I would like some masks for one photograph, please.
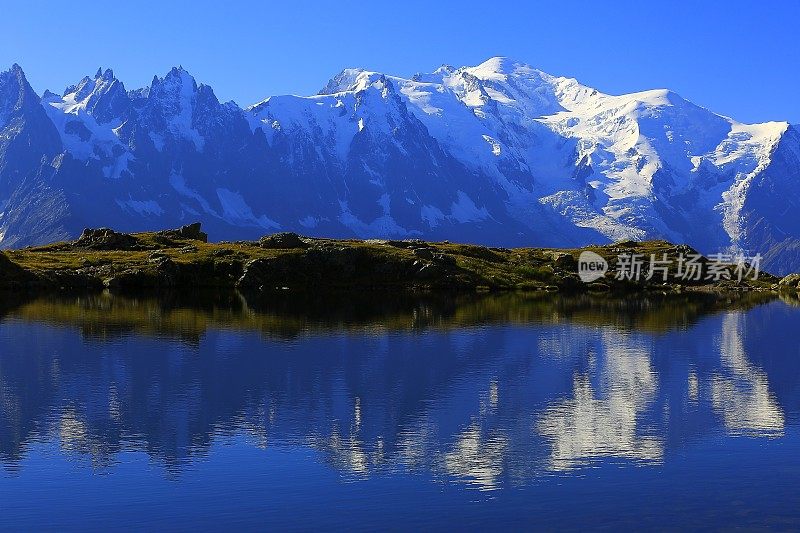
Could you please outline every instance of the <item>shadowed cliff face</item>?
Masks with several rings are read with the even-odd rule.
[[[762,306],[757,298],[707,296],[615,299],[584,296],[473,295],[460,297],[307,299],[279,298],[251,302],[234,293],[167,299],[70,296],[6,303],[0,323],[0,458],[10,473],[24,468],[29,445],[38,442],[54,443],[62,455],[88,458],[95,467],[113,470],[122,453],[143,450],[175,476],[223,439],[240,435],[256,446],[307,446],[347,476],[373,476],[397,468],[420,469],[490,490],[506,483],[523,483],[548,472],[571,472],[598,461],[611,459],[657,465],[673,450],[710,433],[780,436],[800,408],[797,353],[797,309],[776,301]]]

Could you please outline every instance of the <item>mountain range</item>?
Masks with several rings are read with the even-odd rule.
[[[125,231],[157,230],[201,220],[212,239],[239,240],[281,231],[332,237],[444,239],[502,246],[569,246],[658,238],[689,244],[704,253],[763,254],[763,266],[778,274],[800,270],[800,129],[786,122],[744,124],[701,107],[666,89],[613,96],[569,78],[553,76],[517,61],[497,56],[475,67],[443,66],[432,73],[403,78],[360,69],[344,69],[313,96],[273,96],[247,108],[220,102],[209,85],[199,84],[184,68],[176,67],[144,88],[130,90],[108,70],[101,69],[60,93],[35,93],[18,64],[0,75],[0,247],[22,247],[75,237],[86,227],[106,226]]]

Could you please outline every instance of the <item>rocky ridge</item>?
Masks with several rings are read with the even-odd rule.
[[[659,241],[627,241],[609,245],[575,249],[529,248],[506,248],[417,240],[343,240],[312,238],[286,232],[268,235],[259,240],[210,243],[198,223],[177,229],[149,233],[125,234],[106,228],[85,230],[77,240],[0,253],[0,289],[86,290],[99,291],[106,289],[125,291],[156,289],[234,288],[246,292],[343,290],[364,289],[477,291],[484,290],[530,290],[583,292],[680,291],[761,291],[794,290],[800,288],[800,275],[780,279],[763,272],[757,280],[737,280],[733,266],[726,267],[729,279],[700,279],[687,281],[680,277],[676,265],[669,268],[666,281],[658,275],[647,280],[648,265],[644,264],[640,279],[621,279],[617,274],[622,255],[667,257],[676,264],[679,254],[695,253],[690,247]],[[578,259],[582,251],[592,251],[610,264],[606,274],[590,283],[583,283],[578,274]]]

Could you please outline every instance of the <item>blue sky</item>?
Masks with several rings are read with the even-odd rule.
[[[52,3],[34,0],[4,4],[0,37],[0,69],[16,62],[21,64],[34,88],[40,93],[46,88],[59,92],[99,66],[111,67],[129,89],[147,85],[155,74],[163,75],[171,66],[182,64],[200,81],[213,86],[219,98],[248,105],[273,94],[312,94],[343,67],[357,66],[402,76],[431,71],[442,64],[475,65],[494,55],[507,55],[553,74],[570,76],[611,94],[655,88],[671,88],[697,104],[743,121],[788,120],[800,124],[800,40],[796,35],[800,12],[800,0],[760,2],[739,0],[696,2],[677,0],[654,2],[573,0],[569,2],[396,0],[392,2],[218,1],[171,2],[166,1]]]

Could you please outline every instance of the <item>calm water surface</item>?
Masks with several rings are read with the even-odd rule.
[[[681,528],[769,527],[800,528],[800,314],[794,302],[745,300],[724,303],[708,297],[611,300],[518,295],[429,298],[365,295],[357,299],[282,298],[251,303],[237,294],[153,299],[66,296],[20,301],[5,297],[0,304],[0,529],[19,530],[290,528],[411,529],[538,527],[568,529],[640,527]]]

